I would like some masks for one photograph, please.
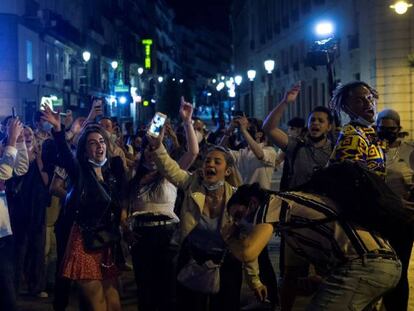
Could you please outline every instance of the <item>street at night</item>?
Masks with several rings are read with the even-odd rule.
[[[251,310],[414,311],[414,34],[414,2],[409,0],[149,0],[0,0],[0,311],[246,311]]]

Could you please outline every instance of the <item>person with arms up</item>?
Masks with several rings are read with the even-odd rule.
[[[65,140],[65,132],[58,113],[54,113],[49,107],[45,106],[42,119],[53,125],[53,135],[58,148],[58,153],[62,160],[62,164],[68,175],[72,184],[66,203],[66,210],[75,211],[72,226],[61,269],[62,276],[77,282],[92,311],[121,311],[120,297],[117,288],[117,278],[119,274],[116,259],[116,246],[119,242],[120,236],[119,227],[121,220],[126,218],[125,192],[126,182],[122,161],[119,157],[109,158],[107,149],[108,138],[103,129],[97,125],[90,125],[85,127],[80,135],[75,158],[72,154]]]
[[[5,146],[1,148],[0,167],[0,310],[16,311],[16,300],[13,251],[13,239],[9,213],[5,190],[5,181],[11,178],[15,174],[20,176],[25,174],[28,170],[29,165],[29,161],[26,147],[22,137],[23,126],[19,119],[10,118],[6,126]]]

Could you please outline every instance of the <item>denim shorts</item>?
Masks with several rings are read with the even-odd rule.
[[[370,310],[370,306],[380,299],[383,294],[397,285],[401,274],[401,263],[397,257],[389,257],[370,254],[360,258],[352,260],[332,270],[332,273],[324,280],[316,293],[307,309],[312,311],[331,310],[339,311],[344,310],[355,311]]]

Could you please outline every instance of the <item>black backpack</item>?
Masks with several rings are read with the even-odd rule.
[[[333,164],[314,173],[310,181],[295,189],[296,190],[323,195],[332,199],[339,205],[339,210],[340,218],[356,223],[370,231],[376,232],[385,238],[392,239],[400,235],[407,234],[407,232],[412,235],[412,230],[414,222],[414,212],[405,208],[400,198],[386,184],[383,179],[357,162],[347,161]]]

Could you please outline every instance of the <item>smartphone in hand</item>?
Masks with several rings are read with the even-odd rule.
[[[157,112],[154,116],[152,120],[149,128],[147,132],[148,134],[149,135],[153,137],[157,137],[160,135],[162,127],[163,127],[167,119],[167,117],[166,115],[159,112]]]

